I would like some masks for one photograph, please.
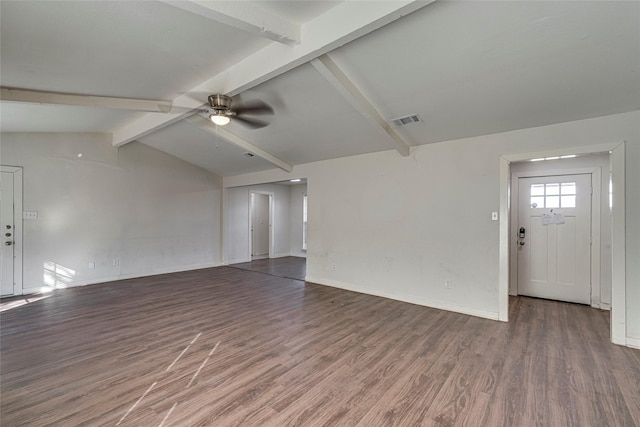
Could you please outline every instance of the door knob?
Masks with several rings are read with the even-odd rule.
[[[521,246],[525,245],[525,242],[524,241],[520,241],[519,243]]]
[[[12,244],[12,242],[10,241],[8,241],[6,242],[5,243],[6,246],[11,246]]]
[[[11,237],[11,233],[6,233],[5,236],[7,237]]]

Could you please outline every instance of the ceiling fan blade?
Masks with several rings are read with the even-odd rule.
[[[249,102],[246,102],[239,106],[235,106],[231,107],[236,111],[237,114],[273,114],[274,112],[273,108],[269,105],[262,101],[253,101]]]
[[[263,121],[251,118],[247,118],[240,116],[236,116],[231,120],[236,121],[237,121],[253,129],[256,129],[265,127],[269,124],[268,123]]]

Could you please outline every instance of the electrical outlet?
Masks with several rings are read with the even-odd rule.
[[[115,267],[119,266],[119,259],[113,259],[113,263],[112,263],[114,267]]]
[[[95,262],[89,262],[88,264],[88,268],[90,269],[94,269],[95,267]]]
[[[336,265],[334,264],[331,265],[331,270],[334,271],[336,270]]]
[[[449,280],[446,280],[444,284],[444,287],[447,289],[451,289],[451,284]]]

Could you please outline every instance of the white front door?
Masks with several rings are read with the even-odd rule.
[[[269,240],[270,236],[269,223],[270,225],[270,200],[270,196],[266,194],[252,193],[251,196],[252,215],[251,219],[252,245],[252,257],[263,258],[268,257],[270,244]]]
[[[0,172],[0,231],[2,235],[0,250],[0,295],[5,296],[14,294],[14,253],[15,233],[14,228],[15,224],[14,215],[14,196],[13,192],[14,182],[14,177],[12,172]]]
[[[586,174],[573,175],[549,176],[519,179],[519,196],[518,211],[519,219],[515,244],[518,246],[518,294],[549,299],[588,304],[591,300],[591,174]]]

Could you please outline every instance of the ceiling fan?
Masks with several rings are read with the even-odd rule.
[[[209,114],[209,118],[214,124],[222,126],[228,124],[232,119],[250,127],[255,129],[265,127],[268,123],[258,119],[246,116],[256,115],[273,114],[273,108],[262,101],[254,101],[232,108],[232,99],[226,95],[216,94],[208,96],[209,110],[202,111]]]
[[[221,126],[229,123],[232,119],[254,129],[265,127],[268,123],[253,117],[247,116],[274,114],[274,109],[263,101],[252,101],[232,108],[232,97],[220,94],[209,95],[207,99],[210,108],[204,109],[197,109],[173,106],[170,101],[108,97],[102,96],[49,92],[0,86],[0,101],[8,101],[29,103],[69,105],[116,109],[165,113],[188,112],[207,114],[209,119],[214,123]]]

